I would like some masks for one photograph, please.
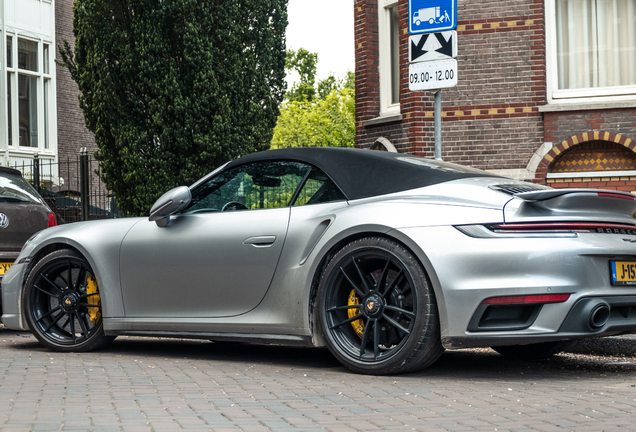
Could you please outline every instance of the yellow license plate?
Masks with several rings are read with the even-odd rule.
[[[611,283],[614,285],[636,285],[636,262],[620,261],[610,261],[611,279]]]
[[[8,269],[12,266],[13,263],[9,263],[5,262],[4,263],[0,263],[0,275],[4,275]]]

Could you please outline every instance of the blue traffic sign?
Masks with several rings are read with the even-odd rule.
[[[412,34],[439,32],[447,30],[454,30],[457,26],[457,0],[409,0],[409,32]]]

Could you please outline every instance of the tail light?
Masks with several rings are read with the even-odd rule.
[[[580,233],[600,233],[630,235],[636,235],[636,225],[613,223],[591,222],[543,222],[541,223],[510,223],[478,225],[467,225],[455,226],[456,229],[471,237],[478,238],[532,237],[575,237]]]
[[[553,294],[551,295],[532,295],[510,296],[494,297],[484,300],[481,304],[490,305],[510,305],[514,304],[555,303],[566,302],[569,298],[571,294]]]
[[[615,193],[609,192],[600,192],[599,191],[598,196],[602,197],[606,197],[623,199],[632,200],[632,202],[635,198],[634,196],[630,196],[628,195]]]
[[[548,223],[519,223],[499,224],[487,225],[488,228],[496,232],[504,233],[507,232],[552,232],[556,233],[561,232],[591,232],[606,233],[629,234],[636,234],[636,226],[624,224],[604,223],[568,222],[550,222]]]
[[[48,217],[48,223],[47,227],[52,227],[57,226],[57,222],[56,217],[54,213],[50,213]]]

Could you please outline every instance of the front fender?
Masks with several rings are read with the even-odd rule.
[[[84,256],[92,268],[99,285],[102,305],[102,313],[104,318],[123,317],[125,313],[121,292],[120,277],[120,246],[125,236],[133,226],[145,218],[123,218],[117,219],[69,224],[44,230],[27,245],[16,261],[26,258],[36,259],[45,256],[49,251],[67,248],[75,249]],[[6,307],[7,320],[14,324],[16,328],[24,329],[25,324],[21,316],[21,294],[22,286],[26,279],[27,264],[16,264],[15,270],[3,285],[3,301]]]

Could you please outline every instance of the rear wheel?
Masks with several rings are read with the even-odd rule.
[[[115,337],[104,336],[100,293],[94,274],[88,262],[78,252],[71,250],[60,250],[47,255],[33,267],[27,279],[22,295],[23,312],[31,330],[39,341],[48,348],[59,351],[87,351],[100,348],[111,342]]]
[[[425,368],[439,358],[443,351],[440,340],[439,323],[435,296],[422,267],[409,251],[394,241],[382,238],[366,238],[350,243],[336,254],[325,269],[319,286],[317,299],[320,327],[327,340],[329,349],[338,360],[353,371],[370,374],[406,373]]]
[[[567,349],[574,341],[561,341],[537,343],[535,344],[522,345],[502,346],[492,347],[493,350],[508,358],[521,360],[525,359],[532,360],[547,358],[552,356]]]

